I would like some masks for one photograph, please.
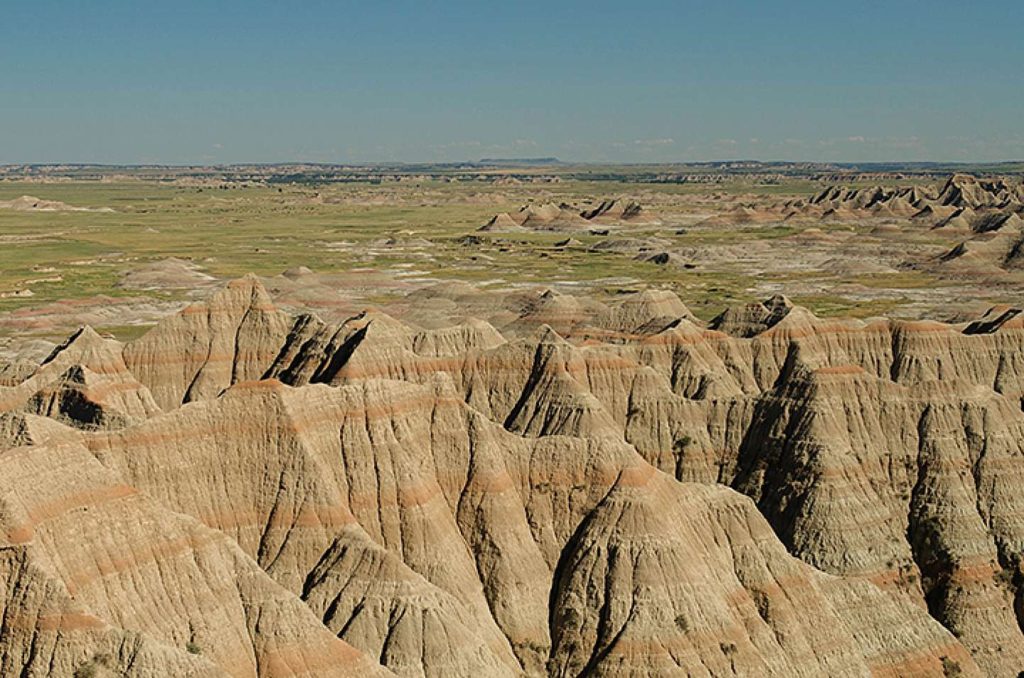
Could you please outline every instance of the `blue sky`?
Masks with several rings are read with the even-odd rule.
[[[376,1],[96,0],[0,0],[0,162],[205,163],[291,161],[341,162],[470,160],[485,157],[555,156],[569,160],[605,162],[686,161],[739,158],[856,161],[922,160],[985,161],[1024,158],[1024,1],[997,0],[974,2],[891,0],[887,2],[633,0]]]

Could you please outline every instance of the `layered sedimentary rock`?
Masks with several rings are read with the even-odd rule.
[[[50,652],[65,667],[101,658],[119,670],[125,639],[141,633],[140,656],[163,658],[182,675],[288,675],[285,670],[389,671],[410,676],[490,675],[1015,675],[1024,664],[1023,615],[1024,487],[1024,313],[1000,307],[971,323],[820,319],[781,296],[724,312],[705,328],[673,294],[650,291],[607,304],[551,292],[528,298],[507,335],[482,320],[424,330],[372,310],[333,325],[308,314],[292,317],[274,308],[256,280],[247,277],[123,347],[84,330],[3,394],[0,464],[10,464],[2,495],[7,538],[20,555],[3,570],[10,582],[28,565],[44,571],[36,586],[67,587],[80,568],[100,568],[99,583],[53,606],[81,605],[103,628]],[[0,639],[11,670],[38,671],[21,635]],[[132,544],[131,566],[110,566],[95,549],[111,540]],[[36,605],[9,586],[3,604],[18,615]],[[84,543],[54,552],[80,522]],[[127,576],[144,588],[134,598],[114,584]],[[200,572],[185,569],[178,556],[200,562]],[[180,600],[166,601],[171,586],[184,586]]]
[[[0,388],[0,411],[19,410],[42,414],[86,428],[122,427],[145,419],[161,410],[150,392],[130,371],[122,354],[122,344],[103,338],[90,328],[86,327],[79,330],[53,351],[39,366],[31,370],[19,384]]]
[[[6,449],[0,456],[0,517],[2,562],[0,667],[5,675],[272,676],[385,674],[377,663],[330,634],[303,603],[273,582],[230,538],[156,502],[105,468],[79,443],[71,442]]]
[[[157,403],[166,410],[186,402],[216,396],[220,391],[236,382],[259,377],[273,360],[292,322],[288,316],[274,308],[266,292],[253,275],[228,284],[227,290],[213,296],[211,301],[193,304],[140,339],[128,345],[124,352],[124,359],[129,368],[151,391]]]
[[[498,213],[477,230],[481,231],[504,232],[529,231],[533,230],[548,231],[562,231],[585,230],[592,226],[623,224],[640,220],[644,217],[643,209],[638,202],[618,199],[609,199],[584,208],[564,203],[527,204],[514,213],[504,212]]]
[[[880,186],[854,187],[838,185],[827,186],[814,195],[774,204],[742,204],[702,221],[706,226],[784,222],[850,222],[868,219],[906,220],[949,232],[978,233],[996,228],[1007,219],[1012,225],[1024,210],[1024,182],[1000,178],[984,179],[965,174],[954,174],[939,188],[916,186]]]

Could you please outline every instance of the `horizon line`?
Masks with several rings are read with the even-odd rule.
[[[571,167],[575,166],[586,167],[657,167],[754,164],[770,166],[775,165],[804,165],[850,167],[867,166],[905,166],[910,167],[1000,165],[1024,164],[1024,159],[984,160],[871,160],[867,161],[782,159],[768,160],[742,159],[682,160],[644,162],[632,161],[598,161],[564,160],[554,157],[518,158],[510,157],[455,160],[383,160],[361,161],[316,161],[292,160],[220,162],[214,163],[192,162],[112,162],[70,161],[25,162],[11,161],[0,162],[0,168],[7,169],[25,167],[51,168],[62,167],[87,168],[170,168],[174,169],[203,168],[271,167],[300,165],[320,167],[373,167],[491,165],[514,164],[533,167],[554,166]]]

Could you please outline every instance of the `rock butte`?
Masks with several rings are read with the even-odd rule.
[[[335,324],[279,310],[251,275],[188,307],[125,346],[83,327],[39,365],[5,369],[0,397],[0,675],[256,676],[919,675],[1015,676],[1024,664],[1024,412],[1024,315],[1006,306],[961,326],[924,321],[820,319],[782,296],[725,311],[704,327],[672,293],[648,290],[607,305],[550,291],[535,296],[504,334],[482,320],[424,331],[372,310]]]
[[[482,231],[511,232],[537,230],[546,231],[562,231],[585,230],[594,225],[615,224],[641,220],[644,215],[641,205],[633,201],[626,201],[619,199],[607,199],[595,205],[582,207],[561,203],[527,204],[514,213],[504,212],[497,214],[477,230]]]

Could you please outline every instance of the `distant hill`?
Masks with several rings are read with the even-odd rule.
[[[543,157],[541,158],[484,158],[479,160],[478,164],[490,165],[517,166],[557,165],[565,164],[557,158],[553,157]]]

